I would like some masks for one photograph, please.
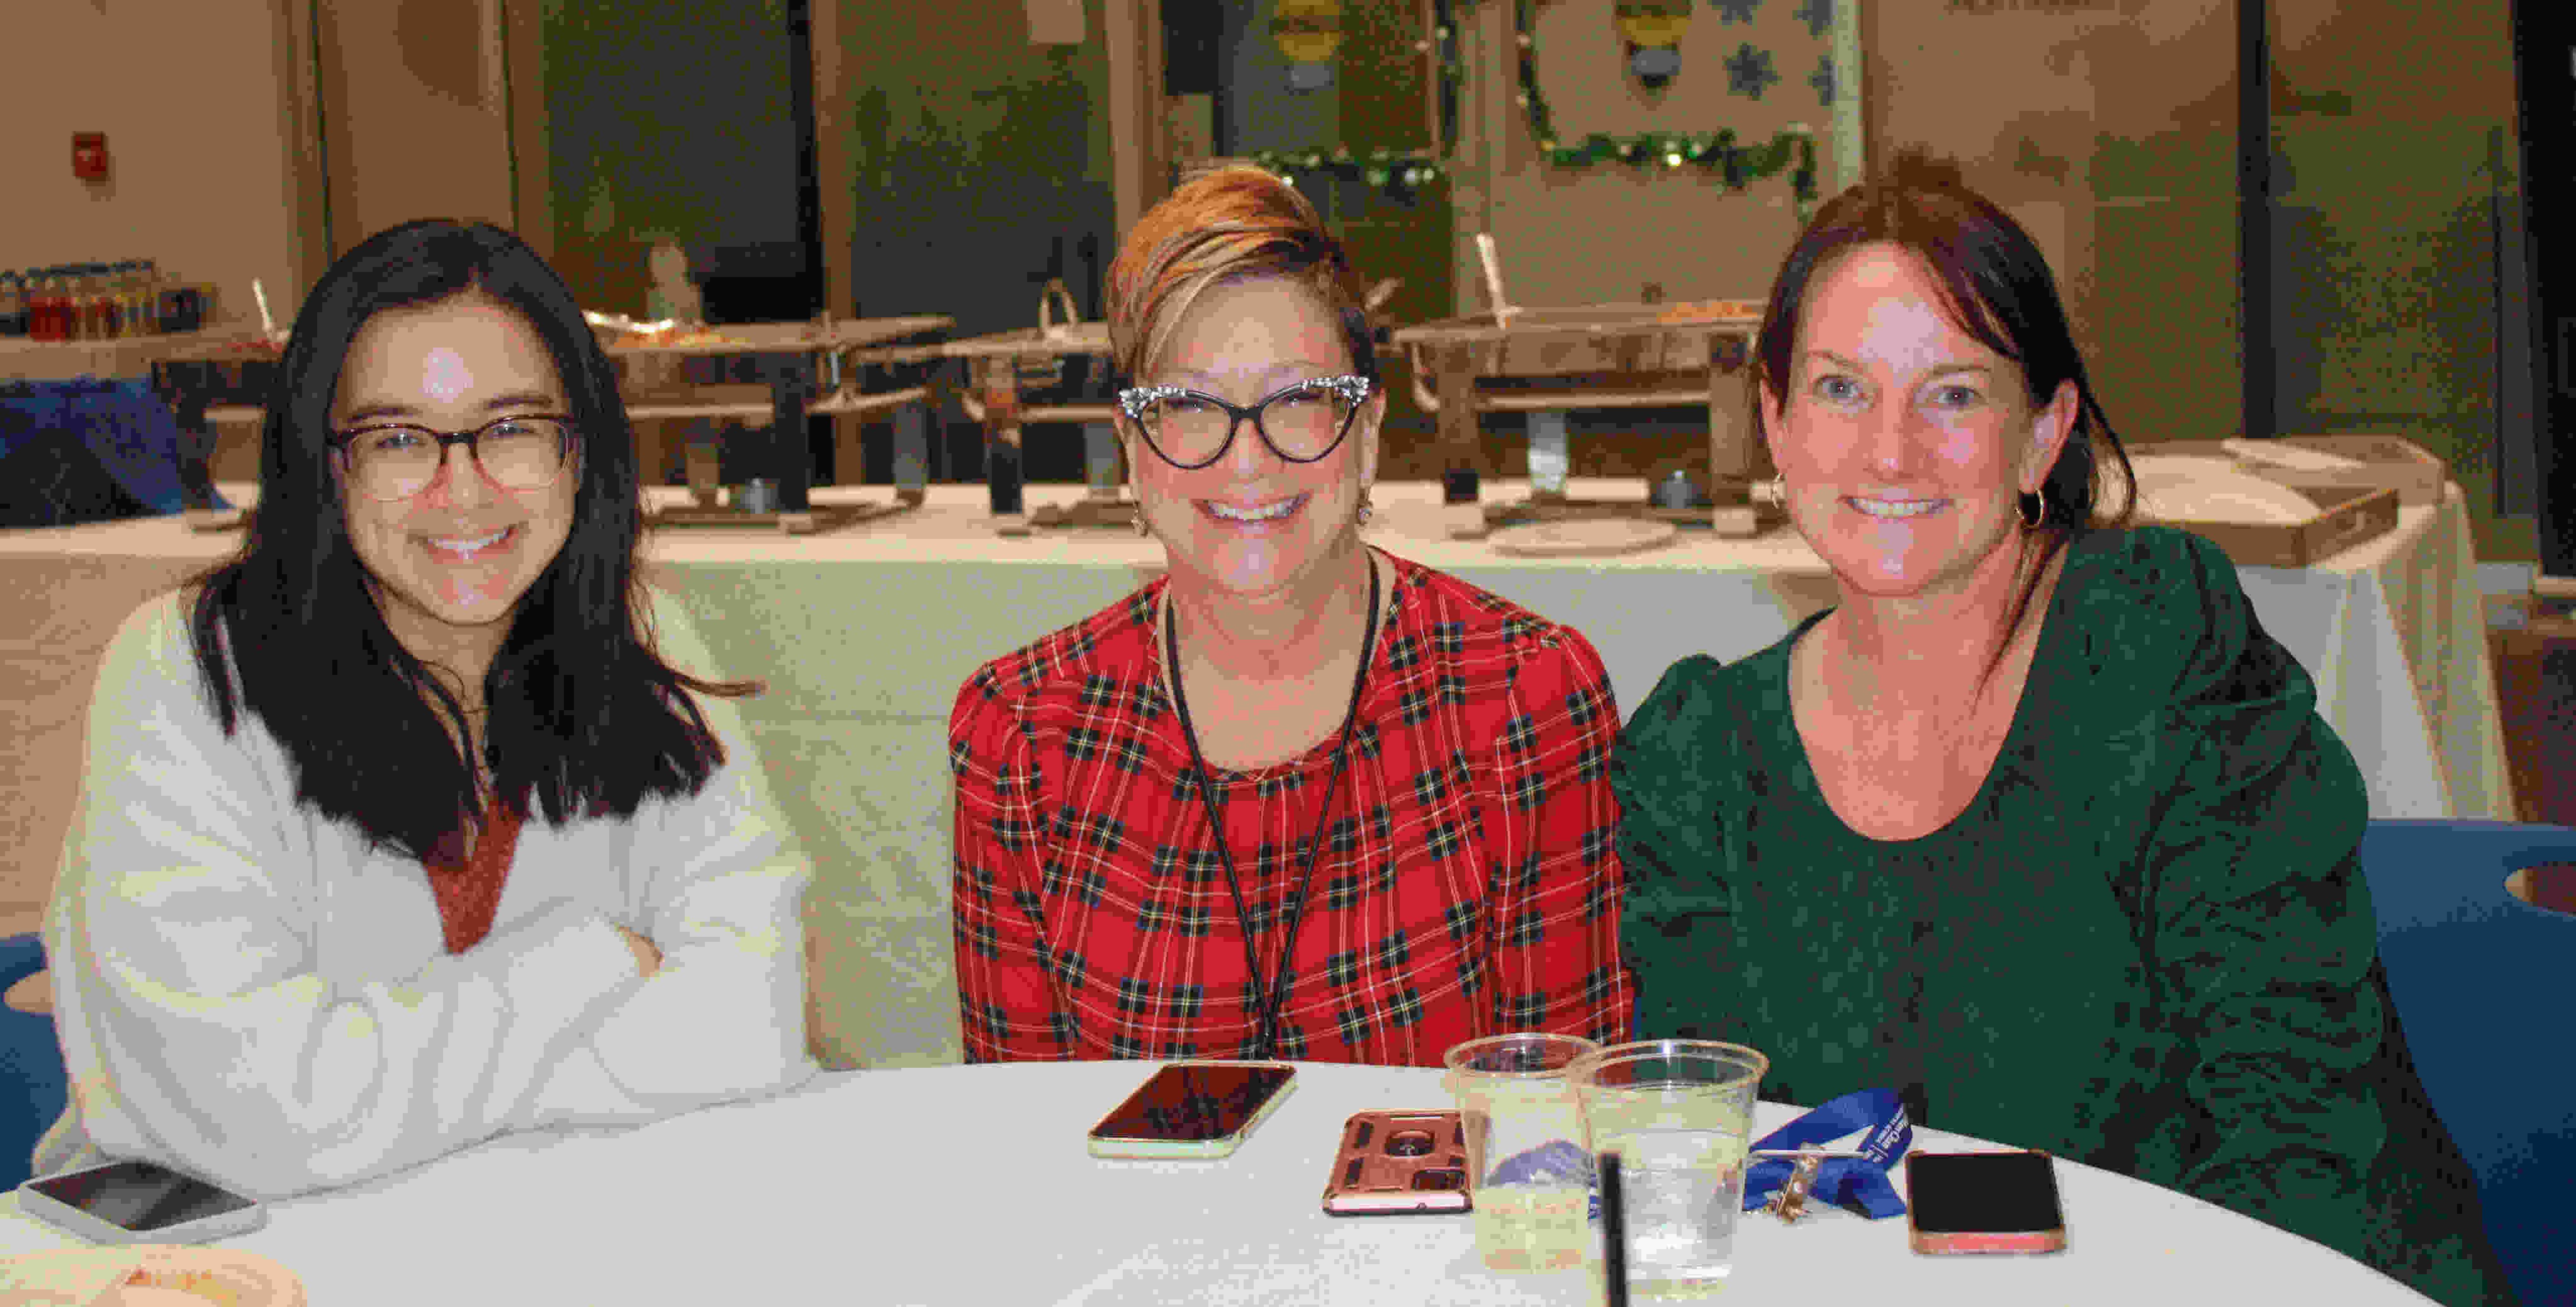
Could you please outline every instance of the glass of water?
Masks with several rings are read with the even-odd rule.
[[[1615,1045],[1577,1061],[1571,1073],[1590,1152],[1619,1154],[1626,1233],[1626,1275],[1631,1296],[1694,1296],[1720,1289],[1731,1269],[1733,1240],[1740,1213],[1756,1095],[1768,1058],[1750,1047],[1708,1041],[1673,1039]]]
[[[1577,1059],[1598,1050],[1596,1042],[1576,1036],[1533,1032],[1498,1035],[1465,1042],[1446,1051],[1447,1085],[1455,1096],[1465,1127],[1474,1230],[1484,1265],[1502,1271],[1551,1271],[1579,1267],[1584,1262],[1592,1166],[1582,1147],[1579,1115],[1567,1072]]]

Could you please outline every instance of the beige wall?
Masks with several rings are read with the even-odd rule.
[[[321,90],[329,154],[331,236],[337,255],[375,233],[415,218],[440,217],[514,225],[507,80],[499,0],[324,0],[319,7]]]
[[[170,276],[217,284],[222,315],[252,315],[250,282],[261,278],[276,305],[295,263],[285,136],[287,70],[281,68],[281,18],[273,0],[48,0],[8,5],[8,111],[0,114],[0,158],[10,162],[5,222],[0,222],[0,267],[153,257]],[[96,188],[70,174],[70,137],[81,130],[107,134],[113,178]]]
[[[2237,280],[2235,27],[2233,6],[2222,0],[2152,0],[2095,10],[1997,9],[1981,12],[1883,0],[1862,10],[1871,73],[1869,112],[1873,153],[1919,143],[1958,160],[1969,181],[2021,221],[2047,255],[2092,368],[2096,389],[2115,426],[2131,440],[2212,439],[2233,435],[2243,423]]]

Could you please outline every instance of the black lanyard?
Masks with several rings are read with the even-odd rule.
[[[1258,1035],[1253,1059],[1262,1061],[1274,1055],[1287,988],[1288,971],[1338,786],[1348,759],[1348,747],[1372,654],[1380,601],[1379,577],[1372,557],[1367,623],[1350,702],[1335,750],[1335,763],[1310,845],[1306,868],[1295,894],[1295,910],[1285,921],[1285,934],[1277,968],[1255,996]],[[1182,688],[1184,678],[1178,655],[1176,618],[1169,607],[1167,581],[1165,617],[1167,657],[1174,699],[1190,750],[1192,769],[1236,905],[1241,925],[1249,979],[1259,985],[1263,978],[1246,901],[1231,855]]]

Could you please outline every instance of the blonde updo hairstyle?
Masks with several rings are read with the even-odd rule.
[[[1172,335],[1198,298],[1212,288],[1244,280],[1274,277],[1303,287],[1340,320],[1355,374],[1379,382],[1376,353],[1363,302],[1362,283],[1340,242],[1330,234],[1307,199],[1279,177],[1249,166],[1229,166],[1192,178],[1147,212],[1130,230],[1107,274],[1106,311],[1115,368],[1126,384],[1138,384],[1169,352]]]

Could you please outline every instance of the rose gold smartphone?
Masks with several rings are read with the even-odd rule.
[[[1361,1112],[1348,1119],[1322,1201],[1323,1210],[1333,1215],[1383,1215],[1468,1212],[1471,1207],[1463,1129],[1458,1111],[1434,1112]]]
[[[1908,1214],[1913,1251],[1920,1253],[2044,1253],[2066,1249],[2067,1233],[2050,1155],[2040,1152],[1914,1153],[1905,1157]]]

